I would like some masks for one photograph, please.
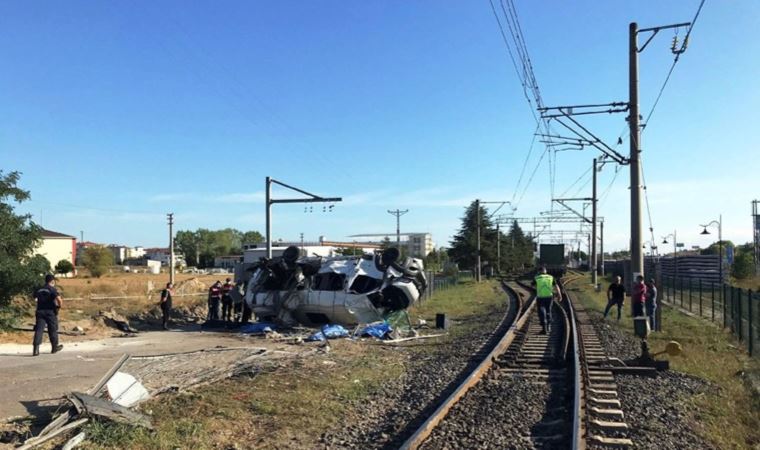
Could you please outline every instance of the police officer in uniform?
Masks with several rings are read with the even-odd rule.
[[[55,287],[55,277],[51,274],[45,275],[45,286],[37,290],[34,294],[37,304],[35,316],[36,320],[34,329],[35,331],[33,342],[33,356],[39,356],[39,346],[42,342],[45,327],[47,327],[48,334],[52,349],[51,353],[57,353],[64,347],[58,343],[58,321],[57,314],[62,305],[62,299]]]
[[[162,290],[160,300],[160,305],[162,312],[162,322],[164,330],[169,330],[168,323],[169,325],[170,316],[172,308],[173,284],[170,282],[166,284],[166,288]]]
[[[220,281],[216,281],[209,290],[209,298],[208,302],[209,306],[209,312],[208,319],[212,321],[219,320],[219,313],[220,305],[222,297],[222,286]]]
[[[536,294],[539,310],[539,319],[542,329],[541,334],[546,334],[551,325],[551,306],[555,292],[559,297],[559,290],[553,276],[548,274],[546,268],[542,267],[539,274],[534,278],[534,284],[536,287]]]
[[[229,322],[233,321],[232,320],[233,300],[232,295],[232,291],[235,287],[230,278],[226,278],[226,282],[222,287],[222,320]]]

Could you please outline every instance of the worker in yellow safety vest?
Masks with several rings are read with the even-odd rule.
[[[561,299],[559,289],[553,276],[548,274],[545,267],[541,267],[539,273],[534,280],[534,284],[536,287],[536,294],[539,310],[539,316],[540,324],[542,329],[541,334],[546,334],[550,331],[551,321],[551,305],[555,295]]]

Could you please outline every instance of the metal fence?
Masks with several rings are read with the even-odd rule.
[[[660,297],[673,304],[731,330],[734,335],[742,342],[746,344],[750,356],[756,356],[758,352],[760,343],[760,295],[750,289],[743,289],[725,284],[710,282],[704,282],[699,279],[663,277],[660,289]]]
[[[437,274],[431,271],[427,271],[425,274],[428,282],[428,286],[420,301],[424,301],[429,300],[433,296],[435,292],[448,289],[455,286],[460,282],[473,278],[471,272],[467,271],[461,271],[457,274],[452,276],[445,276],[442,274]]]

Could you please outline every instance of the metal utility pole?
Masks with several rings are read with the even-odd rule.
[[[641,131],[640,122],[638,82],[638,54],[644,50],[658,32],[662,30],[690,26],[692,23],[683,23],[640,29],[635,21],[629,24],[629,109],[630,153],[628,160],[630,167],[631,231],[631,261],[632,283],[638,275],[644,276],[644,269],[642,247],[642,215],[641,194],[642,188],[640,178]],[[688,41],[688,33],[681,48],[676,50],[675,42],[672,50],[677,56],[684,52]],[[638,33],[651,33],[640,49],[638,45]]]
[[[265,187],[266,228],[267,250],[267,258],[272,259],[272,219],[271,215],[272,209],[272,205],[276,203],[306,203],[325,202],[329,203],[342,201],[342,198],[338,197],[326,198],[312,194],[303,190],[273,179],[266,176]],[[308,196],[308,198],[288,199],[272,199],[272,184],[276,184],[286,188]]]
[[[597,158],[593,158],[593,162],[592,173],[593,173],[592,180],[592,214],[591,261],[592,285],[596,287],[598,279],[597,238],[596,228],[597,230]]]
[[[605,277],[604,251],[604,222],[603,219],[600,223],[600,253],[601,257],[600,272],[601,277]]]
[[[302,231],[300,234],[300,248],[301,254],[304,254],[304,234]]]
[[[632,278],[629,282],[634,283],[638,275],[644,276],[644,269],[642,247],[642,221],[641,214],[642,210],[641,199],[640,164],[640,126],[638,90],[638,24],[634,22],[629,24],[629,117],[630,139],[630,154],[628,159],[630,167],[630,192],[631,248],[631,268]]]
[[[499,274],[501,273],[500,266],[500,261],[501,257],[500,246],[501,239],[500,230],[500,225],[497,221],[496,227],[497,235],[497,273]]]
[[[760,274],[760,215],[758,211],[758,204],[760,204],[760,200],[752,200],[752,211],[753,243],[754,266],[756,274]]]
[[[476,260],[476,282],[480,283],[481,279],[481,221],[480,200],[476,199],[475,204],[476,202],[477,230],[477,237]]]
[[[169,232],[169,238],[170,260],[170,283],[174,284],[175,278],[175,258],[174,247],[173,224],[173,213],[168,213],[167,216],[168,220]]]
[[[396,225],[397,223],[396,232],[396,244],[400,251],[400,217],[405,214],[409,212],[409,210],[401,210],[397,209],[395,210],[388,210],[387,212],[392,215],[396,216]]]

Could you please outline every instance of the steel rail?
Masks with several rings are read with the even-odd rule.
[[[427,439],[435,428],[446,416],[450,410],[471,388],[477,384],[493,365],[495,358],[506,350],[515,338],[516,330],[523,327],[537,305],[534,300],[524,309],[519,293],[505,283],[502,284],[517,301],[515,303],[518,309],[515,318],[504,335],[488,355],[440,406],[425,421],[410,438],[405,441],[398,449],[403,450],[416,450]]]
[[[579,278],[575,277],[561,283],[561,291],[563,298],[566,302],[572,329],[572,339],[573,343],[572,356],[573,370],[574,374],[573,389],[573,397],[574,401],[573,410],[573,425],[572,450],[583,450],[586,448],[585,429],[586,427],[584,415],[585,407],[585,378],[582,369],[582,360],[581,362],[582,350],[581,334],[578,327],[574,306],[570,298],[565,289],[565,284],[574,281]]]

